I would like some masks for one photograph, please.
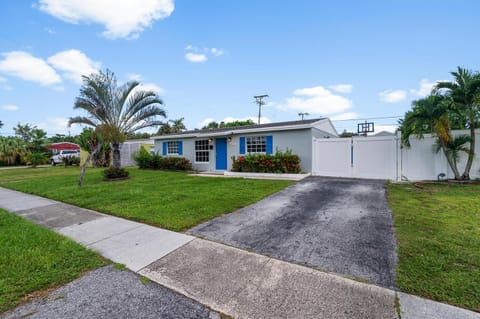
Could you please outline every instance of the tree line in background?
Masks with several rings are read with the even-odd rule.
[[[93,128],[84,128],[82,132],[75,136],[68,136],[61,134],[56,134],[55,136],[47,137],[47,132],[30,124],[23,124],[19,123],[13,128],[14,132],[14,136],[0,136],[0,166],[27,165],[33,165],[48,164],[51,153],[47,146],[54,143],[65,142],[69,142],[79,144],[81,148],[88,152],[95,146],[95,142],[91,145],[93,140],[98,142],[98,138],[94,136]],[[95,167],[105,167],[109,162],[109,148],[105,147],[100,154],[98,154],[93,163]]]
[[[456,71],[451,72],[454,81],[445,81],[437,82],[429,96],[412,102],[412,109],[406,113],[404,119],[399,120],[402,143],[404,147],[410,147],[409,137],[413,135],[419,138],[428,133],[433,134],[437,139],[436,151],[442,151],[448,161],[456,180],[470,180],[470,172],[475,156],[475,147],[476,141],[475,130],[480,124],[480,72],[458,67]],[[466,152],[467,156],[463,172],[459,172],[458,163],[461,154]],[[468,134],[454,135],[452,130],[468,130]]]

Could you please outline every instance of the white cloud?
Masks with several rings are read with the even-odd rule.
[[[303,112],[307,112],[313,115],[326,115],[344,112],[352,107],[352,101],[342,96],[334,94],[329,90],[322,86],[315,86],[317,87],[305,88],[296,90],[293,92],[294,96],[286,99],[285,103],[276,105],[276,108],[282,110],[293,110]]]
[[[62,71],[65,77],[79,84],[82,82],[82,74],[87,76],[97,72],[101,65],[99,62],[96,62],[87,57],[82,51],[71,49],[72,50],[61,51],[50,57],[46,60],[54,67],[59,70]]]
[[[198,127],[200,127],[200,128],[205,126],[209,124],[210,123],[215,121],[216,122],[214,118],[207,118],[205,119],[199,123],[198,122]]]
[[[201,63],[207,61],[208,58],[207,57],[205,54],[201,54],[189,52],[185,54],[185,58],[189,61],[195,63]]]
[[[152,91],[158,94],[162,94],[166,91],[164,89],[153,83],[144,83],[140,85],[136,88],[146,91]]]
[[[346,112],[344,113],[338,114],[330,117],[331,120],[333,121],[352,120],[357,119],[360,117],[359,114],[358,114],[354,112]]]
[[[68,118],[48,117],[44,122],[36,123],[35,125],[39,128],[44,130],[49,134],[47,135],[62,134],[68,134],[71,129],[68,128]]]
[[[349,84],[340,84],[336,85],[331,85],[327,87],[331,89],[334,91],[341,93],[351,93],[353,89],[353,85]]]
[[[135,1],[127,0],[39,0],[39,9],[53,16],[66,22],[75,24],[82,23],[100,23],[106,28],[102,35],[108,38],[130,38],[128,39],[138,38],[140,32],[153,24],[155,20],[159,20],[164,19],[170,16],[174,10],[174,4],[173,0],[137,0]]]
[[[398,126],[396,125],[379,125],[375,124],[374,126],[375,132],[372,134],[375,134],[384,131],[393,133],[397,130]]]
[[[407,92],[403,90],[387,90],[379,93],[379,97],[381,101],[389,103],[396,103],[405,100],[407,96]]]
[[[214,56],[220,56],[224,54],[224,51],[221,49],[215,48],[211,48],[210,51]]]
[[[16,111],[20,108],[18,106],[10,104],[6,104],[8,105],[4,105],[0,106],[0,109],[8,111]]]
[[[223,55],[224,54],[224,50],[220,48],[214,48],[216,47],[210,48],[206,47],[202,48],[188,44],[185,48],[186,51],[190,51],[185,54],[185,57],[188,61],[196,63],[208,61],[208,56],[218,57]]]
[[[423,79],[420,81],[420,85],[419,89],[411,89],[410,92],[411,93],[416,95],[420,97],[424,97],[430,94],[433,88],[438,82],[439,81],[433,81],[435,82],[430,81],[427,79]]]
[[[3,77],[0,76],[0,83],[6,83],[7,81],[7,79]]]
[[[6,58],[0,62],[0,70],[10,75],[18,77],[25,80],[35,82],[44,85],[54,85],[59,84],[62,82],[61,78],[54,69],[43,60],[23,51],[11,51],[2,55]]]
[[[130,81],[141,81],[143,77],[141,76],[143,75],[132,73],[128,73],[127,75],[127,79]]]

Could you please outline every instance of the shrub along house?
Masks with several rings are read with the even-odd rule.
[[[154,141],[154,151],[163,156],[173,156],[184,157],[190,160],[194,169],[201,171],[222,171],[231,170],[233,156],[237,157],[248,154],[273,154],[278,150],[284,152],[288,150],[300,157],[302,172],[312,172],[312,144],[313,138],[323,138],[338,137],[337,132],[328,118],[304,120],[225,128],[196,130],[152,137]]]

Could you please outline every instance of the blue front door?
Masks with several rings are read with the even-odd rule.
[[[227,168],[227,139],[225,138],[217,138],[216,141],[216,170],[226,170]]]

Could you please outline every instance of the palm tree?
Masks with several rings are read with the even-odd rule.
[[[174,133],[180,133],[187,129],[186,128],[183,122],[184,121],[184,117],[174,120],[171,120],[168,122],[172,123],[171,128],[171,132]]]
[[[449,141],[443,146],[439,139],[436,144],[436,149],[437,153],[441,148],[448,159],[446,160],[450,159],[449,163],[455,175],[457,180],[462,178],[458,170],[457,165],[458,160],[460,155],[460,152],[464,152],[468,154],[469,149],[463,145],[470,142],[470,135],[461,135],[456,137],[455,137]]]
[[[446,91],[452,100],[455,111],[465,119],[466,125],[470,131],[470,145],[468,154],[468,158],[462,178],[467,180],[470,179],[469,173],[475,156],[475,129],[480,119],[480,73],[459,67],[458,67],[456,72],[451,72],[451,74],[454,78],[454,81],[450,82],[440,82],[435,86],[435,90],[438,92]]]
[[[163,124],[162,124],[157,132],[157,135],[163,135],[170,134],[172,133],[172,129],[171,125],[167,122]]]
[[[456,180],[461,179],[457,166],[458,155],[466,141],[463,137],[453,138],[451,132],[452,122],[450,109],[451,105],[451,100],[446,96],[438,94],[433,94],[425,98],[412,102],[413,109],[406,113],[404,119],[400,121],[400,127],[402,143],[403,146],[410,147],[409,136],[414,135],[419,138],[423,138],[423,134],[430,133],[436,135],[437,139],[437,151],[442,150],[453,172]]]
[[[18,162],[21,157],[27,155],[28,152],[26,143],[18,137],[0,137],[0,161],[4,162],[8,165],[12,165]]]
[[[69,118],[69,125],[76,124],[83,124],[93,127],[97,133],[101,136],[104,143],[110,143],[113,154],[112,167],[116,169],[120,169],[120,145],[125,139],[127,134],[132,133],[145,128],[158,126],[164,123],[155,119],[157,116],[166,117],[166,113],[160,106],[164,104],[154,91],[144,91],[139,88],[140,83],[137,81],[131,81],[119,86],[113,72],[107,69],[106,71],[92,74],[88,76],[82,76],[83,80],[83,84],[80,89],[80,93],[75,102],[74,109],[80,109],[86,112],[88,116],[80,116]],[[85,170],[86,164],[84,164],[79,180],[79,184],[81,187],[83,174]],[[97,152],[102,146],[101,142],[93,153]],[[92,153],[86,161],[86,163],[91,159]]]

